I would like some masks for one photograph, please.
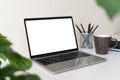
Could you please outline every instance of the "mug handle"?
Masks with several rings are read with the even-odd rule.
[[[118,40],[114,38],[111,38],[111,41],[115,41],[117,43],[113,44],[115,45],[110,48],[115,48],[118,44]]]

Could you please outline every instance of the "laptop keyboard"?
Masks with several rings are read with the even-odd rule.
[[[41,59],[37,59],[37,61],[38,61],[44,65],[52,64],[58,62],[60,62],[73,59],[82,57],[89,56],[89,54],[81,53],[83,52],[73,52],[71,53],[63,54],[55,56],[52,56]]]

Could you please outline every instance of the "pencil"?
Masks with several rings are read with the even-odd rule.
[[[88,33],[90,33],[91,25],[91,23],[89,23],[88,28]]]
[[[82,28],[84,33],[86,33],[84,28],[82,24],[80,24]]]
[[[91,33],[94,27],[94,23],[93,25],[90,29],[90,33]]]
[[[93,34],[94,32],[98,27],[99,26],[98,24],[92,32]]]
[[[79,25],[75,24],[80,33],[82,33],[82,32],[78,26]]]

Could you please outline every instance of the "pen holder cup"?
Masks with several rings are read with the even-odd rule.
[[[93,34],[91,33],[80,33],[80,48],[85,48],[89,49],[93,48]]]

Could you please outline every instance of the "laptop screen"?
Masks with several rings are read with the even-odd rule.
[[[29,49],[32,57],[33,56],[39,55],[52,53],[57,52],[70,50],[77,49],[77,45],[76,41],[75,34],[74,30],[72,17],[53,17],[51,18],[32,18],[24,19],[25,25],[27,36],[28,41],[29,45]]]

